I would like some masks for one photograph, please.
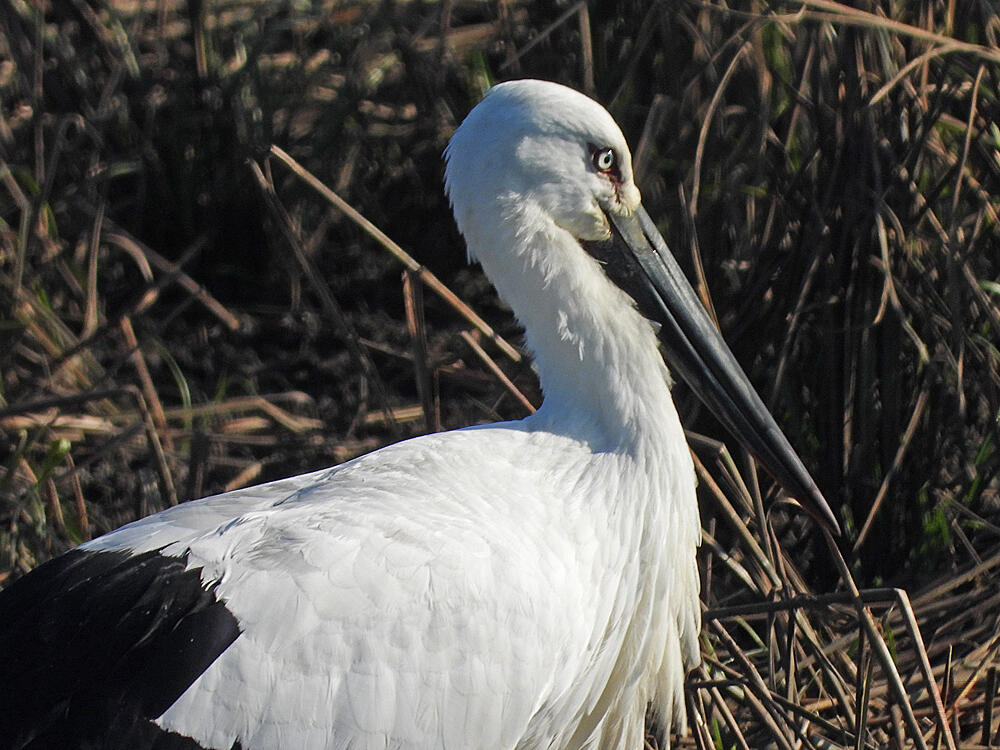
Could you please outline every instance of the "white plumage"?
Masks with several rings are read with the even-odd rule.
[[[581,243],[608,241],[614,223],[636,216],[640,202],[624,137],[608,113],[588,98],[555,84],[522,80],[496,86],[455,133],[447,152],[447,189],[467,245],[524,325],[545,394],[544,406],[525,420],[418,437],[333,468],[170,508],[82,546],[84,552],[122,551],[183,558],[239,623],[239,635],[154,722],[207,748],[386,749],[640,748],[648,704],[664,727],[684,725],[683,675],[698,660],[699,579],[694,556],[700,533],[692,462],[670,394],[656,330]]]
[[[660,679],[668,717],[682,682],[681,637],[689,664],[697,656],[698,586],[693,551],[697,536],[690,457],[681,453],[685,473],[679,478],[650,475],[651,463],[662,458],[611,450],[598,454],[574,436],[552,433],[534,416],[531,422],[471,429],[407,441],[333,469],[200,501],[200,517],[192,520],[183,505],[91,543],[90,548],[162,549],[163,554],[189,553],[188,566],[203,566],[203,579],[221,581],[217,591],[244,628],[242,634],[158,722],[209,747],[286,747],[530,748],[587,746],[570,738],[588,714],[605,747],[630,747],[640,739],[646,699]],[[688,508],[647,515],[647,498],[679,491]],[[667,545],[675,530],[686,532],[685,543]]]

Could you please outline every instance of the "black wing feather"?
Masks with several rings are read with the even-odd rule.
[[[160,750],[193,750],[199,746],[191,740],[162,730],[153,723],[240,634],[238,621],[215,594],[215,584],[205,585],[198,569],[186,570],[186,558],[151,552],[136,555],[125,552],[74,550],[37,568],[0,594],[0,750],[41,750],[45,748],[156,748]]]

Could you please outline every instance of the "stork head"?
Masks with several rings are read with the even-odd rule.
[[[641,196],[634,182],[630,153],[621,130],[607,111],[593,100],[571,89],[547,81],[519,80],[495,85],[466,118],[448,145],[446,183],[459,227],[468,240],[471,252],[483,245],[468,235],[490,225],[496,210],[489,198],[515,196],[520,205],[532,205],[579,241],[608,239],[611,229],[606,213],[609,209],[628,214],[640,206]]]
[[[660,343],[671,370],[682,378],[714,414],[807,510],[829,530],[840,531],[834,514],[714,326],[642,204],[635,184],[630,153],[620,129],[606,109],[582,94],[552,82],[520,80],[495,85],[458,128],[447,149],[446,184],[458,224],[472,255],[478,254],[495,282],[503,279],[508,298],[515,295],[521,280],[511,277],[512,256],[531,244],[517,234],[550,226],[571,254],[560,257],[563,264],[587,262],[586,254],[597,260],[605,276],[632,299],[643,316],[657,323]],[[545,271],[546,259],[533,254],[527,261]]]

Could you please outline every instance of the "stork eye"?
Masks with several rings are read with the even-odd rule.
[[[595,168],[600,172],[609,172],[615,168],[617,164],[617,158],[614,149],[607,147],[595,151],[593,155],[593,163]]]

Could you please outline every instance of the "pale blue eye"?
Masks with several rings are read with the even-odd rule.
[[[595,152],[593,158],[593,162],[596,169],[601,172],[607,172],[615,167],[617,161],[615,151],[611,148],[604,148]]]

